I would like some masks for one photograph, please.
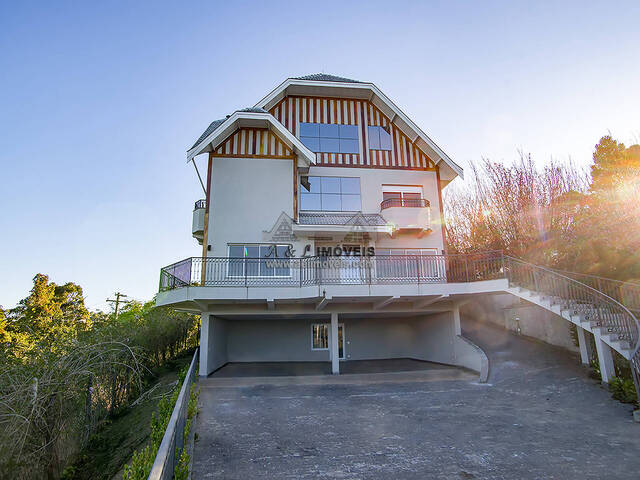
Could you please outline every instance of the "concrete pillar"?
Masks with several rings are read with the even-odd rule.
[[[201,317],[199,361],[199,375],[207,377],[208,373],[209,339],[210,316],[209,312],[202,312]]]
[[[609,383],[609,381],[615,374],[613,359],[612,353],[610,347],[604,342],[603,342],[599,336],[595,336],[596,349],[597,351],[600,368],[601,375],[603,383]]]
[[[454,333],[454,335],[456,335],[460,336],[461,334],[460,311],[460,309],[458,304],[454,304],[453,311]]]
[[[338,331],[338,313],[331,313],[331,323],[330,330],[331,342],[330,349],[332,369],[332,374],[339,374],[339,354]]]
[[[590,353],[591,347],[589,339],[586,331],[580,326],[576,326],[581,358],[581,363],[585,365],[590,365]]]

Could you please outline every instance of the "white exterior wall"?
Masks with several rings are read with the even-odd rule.
[[[413,317],[400,317],[391,315],[383,318],[342,318],[338,315],[338,322],[344,325],[346,360],[386,359],[391,358],[411,358],[448,364],[456,364],[456,358],[454,349],[455,337],[451,312]],[[311,350],[311,324],[316,323],[330,323],[329,318],[307,319],[263,319],[257,318],[253,320],[231,320],[226,323],[228,362],[290,361],[330,361],[328,350]]]
[[[270,231],[283,210],[289,216],[293,216],[293,161],[288,159],[215,158],[213,162],[211,185],[211,203],[209,217],[208,244],[212,246],[208,256],[215,257],[228,257],[227,244],[232,243],[270,243],[263,240],[263,231]]]
[[[430,203],[431,226],[432,232],[420,238],[414,233],[408,234],[399,233],[395,239],[381,233],[375,243],[376,248],[436,248],[438,254],[442,253],[444,246],[440,224],[440,212],[436,173],[431,171],[400,170],[386,169],[335,167],[310,167],[309,176],[360,177],[361,188],[362,213],[367,214],[379,213],[384,217],[386,211],[379,209],[382,201],[383,185],[393,184],[400,185],[422,185],[423,195]]]
[[[229,243],[272,243],[264,237],[263,232],[271,230],[282,212],[293,218],[293,161],[278,159],[222,158],[215,157],[213,161],[208,242],[211,248],[208,257],[228,257],[227,247]],[[362,212],[366,214],[379,213],[384,217],[385,211],[379,209],[382,199],[383,185],[391,184],[404,185],[421,185],[424,197],[430,202],[431,232],[420,238],[414,233],[399,233],[394,239],[386,234],[379,234],[373,245],[380,248],[434,248],[440,254],[444,247],[440,222],[440,213],[436,174],[430,171],[420,171],[362,168],[324,167],[310,167],[309,176],[359,177],[361,185]],[[293,244],[297,255],[301,255],[305,245],[315,243],[298,234],[298,241]]]

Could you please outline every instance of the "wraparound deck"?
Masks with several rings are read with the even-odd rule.
[[[419,307],[440,297],[503,291],[508,287],[505,272],[503,255],[498,251],[484,254],[462,255],[409,255],[276,258],[190,258],[161,269],[160,291],[156,300],[159,305],[172,305],[184,308],[195,304],[194,310],[201,309],[202,303],[246,300],[267,302],[268,308],[272,310],[276,303],[295,302],[298,309],[305,308],[304,302],[312,309],[321,310],[334,299],[349,302],[373,302],[374,309],[395,305],[406,311],[408,307]]]
[[[236,258],[219,257],[209,258],[192,257],[162,268],[160,278],[160,291],[186,287],[266,287],[270,286],[303,287],[318,285],[385,285],[451,283],[470,282],[505,278],[504,257],[499,251],[483,254],[461,255],[376,255],[369,256],[351,255],[320,257],[294,257]]]

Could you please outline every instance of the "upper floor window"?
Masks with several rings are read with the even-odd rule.
[[[391,136],[384,127],[378,126],[369,126],[368,129],[369,149],[382,150],[391,150]]]
[[[383,185],[383,200],[381,204],[381,208],[398,207],[424,207],[428,206],[428,202],[423,198],[422,187],[416,186],[387,185]]]
[[[301,210],[328,211],[361,211],[360,177],[330,177],[308,176],[308,187],[304,185],[300,186]]]
[[[314,123],[300,123],[300,139],[304,145],[314,152],[337,153],[359,153],[358,129],[357,125],[345,125]]]

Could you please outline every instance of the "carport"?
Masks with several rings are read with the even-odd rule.
[[[385,371],[410,371],[424,368],[425,362],[466,367],[486,375],[486,359],[480,350],[459,334],[459,324],[454,311],[444,311],[431,313],[399,312],[339,312],[287,315],[207,315],[202,318],[200,376],[207,376],[222,369],[220,375],[236,372],[242,377],[254,372],[273,372],[273,376],[342,373]]]

